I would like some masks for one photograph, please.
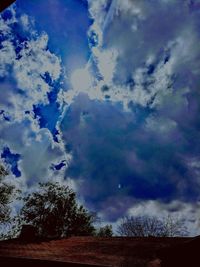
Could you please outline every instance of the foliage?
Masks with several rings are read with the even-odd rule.
[[[9,174],[8,173],[3,165],[0,165],[0,224],[2,224],[8,222],[10,219],[10,214],[11,210],[9,204],[10,204],[12,200],[12,196],[14,191],[14,186],[4,181],[5,177]]]
[[[0,227],[6,231],[0,238],[11,238],[15,236],[19,233],[20,229],[23,224],[29,224],[36,227],[38,236],[44,238],[58,238],[76,235],[76,236],[91,235],[95,235],[99,237],[111,237],[113,233],[111,225],[106,225],[95,230],[93,224],[96,219],[96,215],[88,212],[82,205],[78,205],[75,192],[67,186],[52,182],[40,184],[38,190],[35,191],[22,198],[24,204],[20,212],[20,215],[12,218],[10,215],[11,211],[10,204],[16,192],[15,187],[7,182],[5,178],[8,174],[4,166],[0,164]],[[118,227],[118,233],[123,236],[146,237],[146,236],[165,237],[182,236],[187,235],[187,230],[184,221],[179,219],[168,216],[164,218],[159,218],[151,216],[127,216],[122,219]]]
[[[39,190],[30,194],[26,197],[24,197],[24,205],[21,211],[21,220],[26,223],[35,226],[38,230],[38,234],[40,237],[51,238],[58,238],[75,235],[92,235],[94,231],[93,222],[94,218],[93,214],[91,214],[82,206],[78,206],[76,200],[76,196],[74,191],[67,186],[63,185],[59,185],[58,183],[48,182],[49,183],[39,184]]]
[[[101,237],[111,237],[113,236],[112,225],[105,225],[104,227],[100,227],[97,231],[96,236]]]
[[[152,236],[155,237],[164,237],[183,236],[187,235],[187,230],[185,226],[184,221],[179,219],[175,219],[169,216],[166,217],[161,219],[156,217],[150,216],[132,216],[128,217],[128,216],[123,218],[119,226],[118,227],[118,233],[123,236],[144,237]]]

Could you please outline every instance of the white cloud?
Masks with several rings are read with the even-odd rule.
[[[79,81],[76,76],[76,81],[81,86],[76,86],[73,89],[63,93],[63,97],[68,104],[72,103],[75,97],[80,93],[85,93],[92,99],[105,101],[105,95],[109,96],[109,101],[114,102],[121,102],[126,110],[129,110],[129,105],[131,101],[134,104],[138,104],[143,107],[159,108],[165,101],[173,96],[179,102],[183,100],[183,95],[190,90],[187,88],[182,88],[178,92],[174,92],[173,83],[173,77],[175,65],[177,62],[177,54],[173,51],[171,57],[168,62],[164,62],[163,57],[155,67],[154,73],[152,75],[148,75],[148,69],[151,64],[154,64],[155,59],[155,55],[148,55],[145,66],[133,69],[132,74],[132,78],[134,82],[134,87],[129,84],[116,82],[118,63],[118,59],[120,55],[118,51],[114,49],[109,50],[97,47],[92,48],[93,55],[92,53],[93,60],[98,68],[98,75],[100,74],[101,79],[99,80],[95,77],[96,73],[93,73],[91,61],[88,66],[87,70],[91,78],[90,86],[84,86],[84,83]],[[171,43],[171,41],[166,46],[166,50]],[[109,90],[103,90],[105,85]],[[173,49],[177,49],[176,44]]]
[[[173,97],[175,92],[173,87],[175,75],[182,76],[188,67],[195,76],[200,71],[200,65],[196,59],[199,53],[198,39],[193,19],[188,16],[187,9],[188,7],[183,4],[179,5],[179,13],[177,10],[177,1],[163,1],[155,5],[146,1],[129,0],[119,1],[112,1],[111,6],[109,1],[104,0],[98,1],[92,1],[88,0],[89,6],[89,11],[94,21],[89,30],[89,36],[93,33],[98,41],[91,50],[92,56],[103,79],[96,87],[97,95],[98,99],[105,100],[105,94],[110,96],[110,101],[116,102],[120,101],[127,110],[130,101],[143,107],[149,106],[152,108],[157,108],[164,104],[164,99]],[[177,95],[181,99],[188,89],[187,86],[179,85],[177,81],[176,87],[179,86]],[[135,83],[134,89],[125,85],[131,76]],[[155,70],[151,75],[147,75],[148,67],[149,64],[154,64]],[[109,92],[101,93],[102,82],[110,87]],[[164,54],[170,53],[168,63],[161,58],[161,52]],[[165,20],[166,14],[170,14],[169,20]],[[173,21],[173,28],[169,21]]]
[[[33,183],[37,183],[41,181],[47,181],[47,179],[58,176],[58,179],[63,179],[62,172],[54,172],[50,167],[54,164],[58,163],[64,160],[66,163],[66,167],[64,167],[62,171],[66,169],[71,158],[71,156],[65,152],[64,145],[61,143],[56,143],[53,141],[52,136],[48,129],[40,129],[34,126],[36,120],[32,120],[28,118],[22,122],[9,123],[5,121],[1,123],[0,132],[1,139],[0,140],[0,152],[4,147],[8,146],[13,153],[17,153],[21,155],[21,159],[18,163],[18,167],[22,174],[23,175],[17,179],[24,181],[25,184]]]
[[[200,234],[199,225],[200,227],[199,211],[200,213],[200,202],[195,203],[189,203],[183,202],[176,200],[174,200],[168,203],[163,203],[159,201],[153,200],[148,200],[150,201],[141,202],[135,205],[128,210],[127,215],[132,216],[141,216],[145,215],[149,216],[166,217],[169,215],[173,218],[177,219],[181,219],[185,220],[185,223],[189,232],[190,236],[195,236]]]
[[[23,27],[26,31],[31,30],[33,31],[33,29],[31,29],[31,25],[34,24],[34,21],[30,19],[26,14],[22,14],[20,18],[21,22],[23,26]],[[31,22],[29,21],[31,20]]]
[[[61,60],[47,49],[48,37],[46,33],[43,33],[39,35],[34,30],[30,29],[30,24],[28,30],[32,30],[32,37],[28,40],[21,43],[22,49],[17,57],[14,44],[13,45],[12,25],[2,19],[1,18],[0,29],[5,35],[6,39],[2,44],[3,47],[0,50],[0,76],[6,79],[9,75],[9,80],[12,76],[13,82],[5,89],[7,90],[6,94],[9,95],[9,110],[2,102],[2,108],[14,119],[23,120],[24,112],[32,109],[33,104],[36,105],[40,103],[48,103],[47,93],[53,89],[48,85],[44,79],[45,74],[48,73],[52,80],[55,81],[60,77],[61,71]],[[23,30],[27,30],[28,19],[26,15],[22,15],[19,19],[19,25],[20,23],[20,18],[22,21],[21,26]],[[15,82],[22,93],[17,93]]]
[[[77,69],[72,73],[71,78],[71,83],[74,91],[83,91],[87,92],[88,89],[92,86],[93,80],[92,74],[90,72],[87,67],[85,68]]]
[[[114,50],[105,50],[101,51],[101,49],[95,48],[93,50],[93,59],[90,60],[86,66],[80,69],[76,69],[72,74],[71,78],[71,82],[72,88],[67,91],[61,90],[58,97],[60,103],[65,102],[69,106],[79,94],[87,94],[91,100],[99,100],[104,101],[105,99],[104,93],[102,91],[102,86],[107,85],[113,85],[112,81],[114,75],[117,58],[117,52]],[[92,61],[95,61],[98,67],[98,71],[99,71],[98,75],[92,69]],[[95,75],[100,76],[101,77],[100,82]]]
[[[5,116],[9,117],[10,121],[5,121],[1,115],[0,134],[0,152],[4,147],[8,146],[13,153],[18,153],[21,157],[18,163],[18,167],[21,172],[22,176],[17,179],[19,184],[23,184],[24,192],[31,183],[35,184],[40,181],[45,181],[53,178],[62,180],[61,173],[63,174],[71,158],[71,156],[65,152],[64,144],[60,132],[59,139],[59,143],[54,142],[52,135],[47,128],[40,129],[39,122],[32,110],[34,105],[48,103],[47,93],[53,89],[44,79],[46,72],[53,82],[58,80],[61,74],[61,60],[54,54],[48,50],[48,35],[45,33],[38,34],[35,30],[33,21],[27,15],[23,14],[16,19],[14,9],[10,9],[12,14],[12,19],[4,21],[0,16],[0,30],[5,37],[0,50],[0,76],[4,78],[0,86],[0,104]],[[23,32],[27,32],[27,40],[22,41],[14,38],[17,38],[13,32],[13,22],[16,22]],[[66,165],[59,173],[51,169],[52,164],[65,160]],[[21,51],[16,55],[16,43],[21,46]],[[24,112],[29,110],[29,114]],[[56,127],[59,129],[59,125]]]
[[[173,132],[177,127],[177,123],[173,120],[168,119],[170,118],[164,118],[160,117],[158,118],[155,116],[149,116],[146,120],[146,124],[145,126],[148,131],[150,130],[151,131],[155,133],[153,134],[157,134],[162,138],[168,138],[169,133]]]
[[[144,3],[143,1],[131,0],[125,0],[121,1],[118,1],[116,7],[116,12],[121,12],[126,14],[127,16],[127,12],[130,15],[134,16],[140,19],[144,19],[145,17]]]
[[[115,68],[117,60],[117,51],[113,49],[107,50],[106,49],[102,50],[101,50],[97,48],[93,48],[92,53],[93,51],[93,60],[95,60],[99,71],[105,84],[109,85],[113,83],[112,82],[114,76]]]
[[[107,0],[88,0],[89,7],[89,11],[92,17],[93,18],[95,19],[97,23],[100,27],[104,25],[106,16],[107,16],[107,7],[109,3],[109,1]]]
[[[9,67],[14,63],[16,55],[15,52],[14,48],[11,42],[7,40],[2,42],[2,48],[0,50],[0,59],[1,57],[0,66],[0,77],[4,77],[9,74]],[[3,26],[0,30],[4,31],[3,30]]]

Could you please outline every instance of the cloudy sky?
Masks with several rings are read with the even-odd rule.
[[[38,182],[52,180],[67,183],[75,189],[80,200],[92,211],[97,211],[103,222],[116,223],[124,215],[147,214],[163,216],[169,213],[175,216],[186,218],[191,236],[200,232],[200,68],[200,0],[33,0],[17,0],[15,4],[0,14],[0,152],[1,160],[10,171],[10,179],[26,191],[36,187]]]

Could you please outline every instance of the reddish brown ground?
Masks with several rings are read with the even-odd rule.
[[[18,257],[33,259],[41,259],[66,262],[76,262],[92,264],[100,264],[110,266],[125,267],[123,266],[132,267],[142,267],[149,266],[156,267],[160,265],[158,259],[156,262],[156,251],[162,248],[165,248],[175,244],[180,244],[191,239],[179,238],[124,238],[120,237],[106,238],[84,237],[74,237],[66,239],[45,242],[31,243],[23,243],[18,240],[13,240],[0,242],[0,256],[9,257]]]

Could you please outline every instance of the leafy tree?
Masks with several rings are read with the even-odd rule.
[[[92,224],[94,219],[93,214],[89,213],[83,206],[79,206],[76,201],[76,195],[74,191],[67,186],[63,185],[59,185],[59,183],[48,182],[48,183],[39,184],[39,190],[30,194],[26,197],[24,197],[24,205],[21,211],[21,220],[26,223],[32,225],[36,227],[38,231],[38,236],[45,238],[59,238],[74,235],[92,235],[95,229]]]
[[[12,196],[14,191],[14,186],[4,181],[6,176],[8,175],[8,173],[3,165],[0,165],[0,224],[2,224],[10,221],[10,214],[11,210],[9,204],[10,204],[12,200]]]
[[[183,220],[175,219],[169,216],[161,219],[151,216],[132,216],[128,217],[128,216],[123,218],[119,226],[118,227],[118,233],[123,236],[144,237],[150,236],[157,237],[164,237],[183,236],[187,235],[187,230]]]
[[[113,236],[112,225],[105,225],[104,227],[100,227],[97,231],[96,236],[101,237],[111,237]]]

